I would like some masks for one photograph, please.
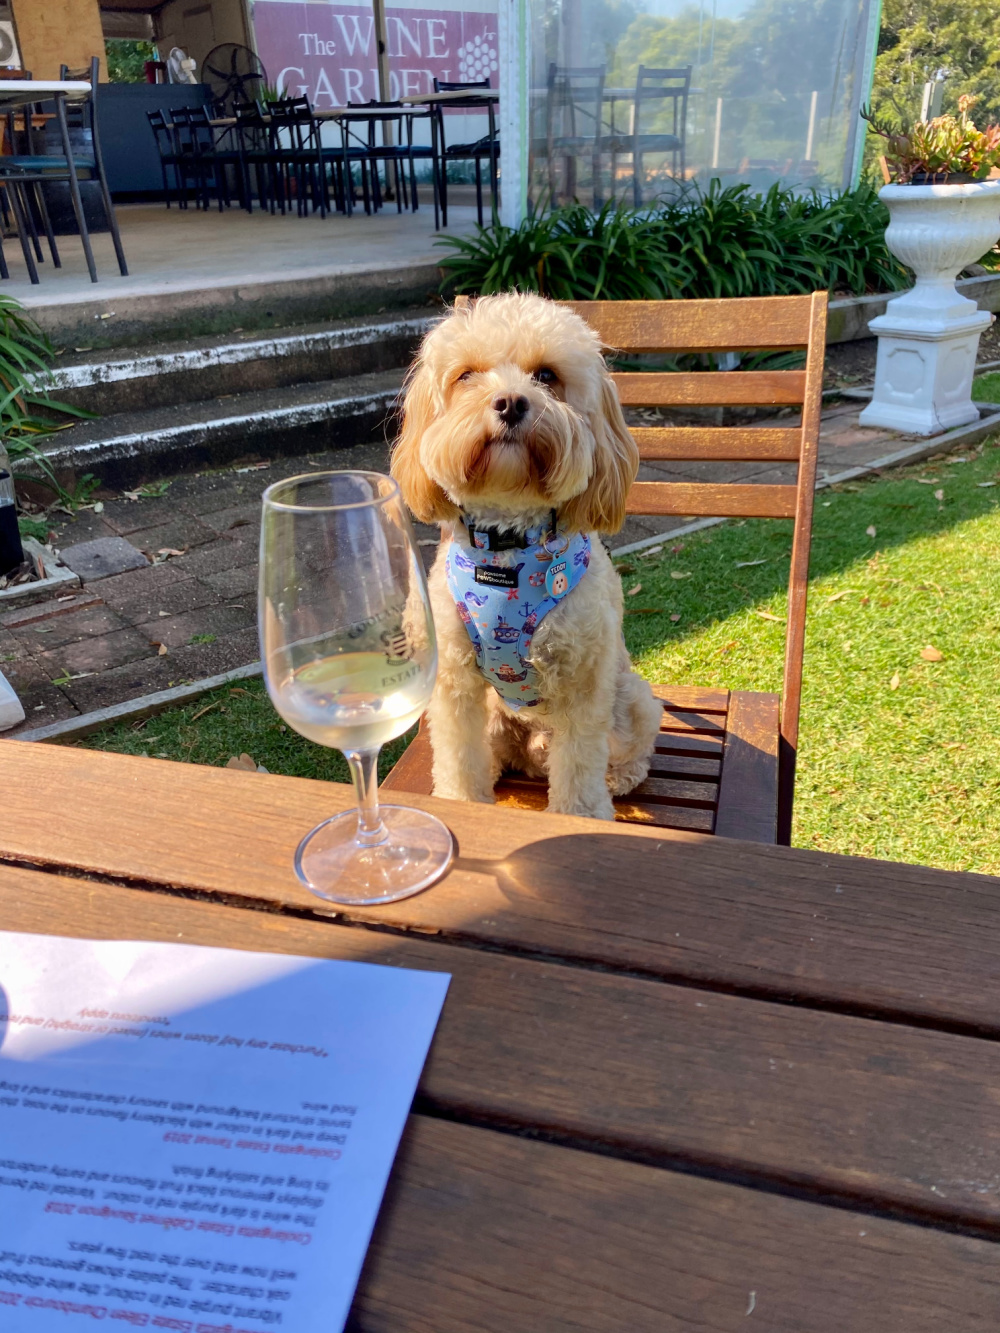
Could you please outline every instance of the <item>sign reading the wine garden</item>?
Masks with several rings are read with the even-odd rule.
[[[378,98],[377,41],[371,4],[328,3],[324,0],[256,0],[252,12],[258,50],[271,82],[288,96],[307,96],[314,108],[323,109]],[[391,99],[432,93],[434,77],[444,80],[477,81],[489,77],[496,88],[498,56],[496,0],[452,0],[452,8],[446,1],[432,9],[388,5],[386,13]]]

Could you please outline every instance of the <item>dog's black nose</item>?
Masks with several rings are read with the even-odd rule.
[[[503,394],[495,397],[492,403],[492,407],[507,427],[517,426],[529,410],[529,400],[522,395]]]

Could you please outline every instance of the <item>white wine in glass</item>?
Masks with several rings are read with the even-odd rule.
[[[378,805],[377,762],[380,746],[406,732],[419,718],[431,697],[437,666],[436,640],[423,569],[396,482],[374,472],[327,472],[295,477],[274,484],[263,494],[259,610],[262,656],[268,692],[277,711],[294,730],[317,743],[344,751],[355,785],[359,809],[330,818],[305,836],[295,855],[298,876],[319,897],[345,904],[389,903],[426,888],[445,872],[454,854],[451,834],[436,817],[409,807]]]

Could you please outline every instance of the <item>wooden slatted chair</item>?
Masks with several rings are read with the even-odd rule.
[[[824,360],[827,293],[803,296],[654,302],[567,302],[598,331],[606,347],[623,354],[783,350],[806,349],[805,370],[702,371],[687,373],[630,372],[613,375],[625,407],[801,406],[801,424],[785,426],[638,427],[631,430],[643,461],[761,462],[798,464],[795,484],[636,481],[628,497],[628,512],[633,515],[790,518],[794,520],[782,695],[667,685],[653,687],[665,710],[649,778],[627,797],[614,800],[618,819],[768,842],[790,841],[800,702],[808,574]],[[427,729],[423,727],[383,784],[384,788],[431,793],[431,751]],[[505,774],[495,789],[498,803],[544,810],[547,799],[545,783]]]

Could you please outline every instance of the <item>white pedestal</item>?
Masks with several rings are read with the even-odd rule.
[[[991,324],[992,315],[981,311],[937,330],[907,328],[905,320],[894,319],[891,312],[896,302],[890,302],[888,314],[871,321],[870,329],[879,335],[875,387],[872,403],[860,413],[860,425],[888,428],[919,436],[933,435],[978,420],[979,412],[971,399],[971,387],[980,333]]]
[[[1000,180],[962,184],[924,186],[888,185],[879,193],[892,218],[886,232],[887,245],[916,275],[915,287],[890,301],[884,315],[871,321],[870,328],[879,338],[874,396],[871,403],[860,415],[860,423],[928,437],[979,419],[979,412],[971,400],[972,379],[980,334],[994,318],[956,290],[954,279],[963,266],[985,253],[1000,235]]]

